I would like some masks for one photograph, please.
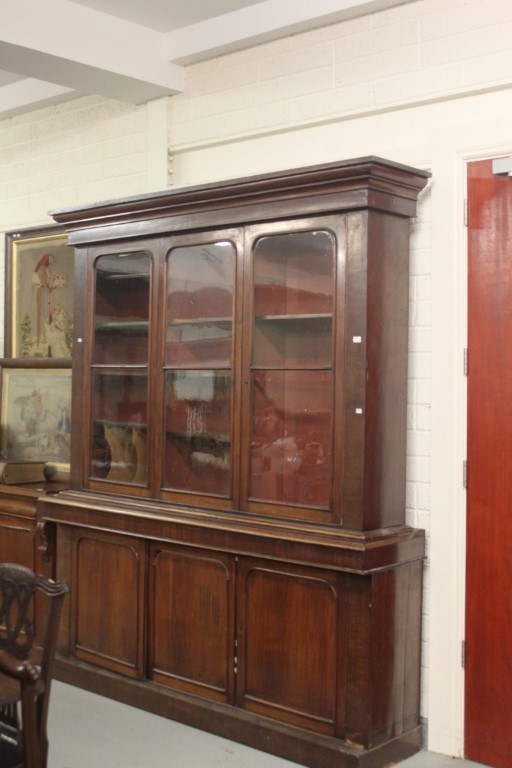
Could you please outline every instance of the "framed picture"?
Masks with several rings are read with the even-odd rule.
[[[54,368],[40,369],[24,367],[16,368],[2,366],[1,375],[1,432],[0,441],[2,458],[19,460],[44,461],[60,465],[70,465],[71,368]]]
[[[6,233],[6,247],[5,358],[72,358],[72,338],[74,249],[67,245],[67,236],[60,229],[41,229]]]

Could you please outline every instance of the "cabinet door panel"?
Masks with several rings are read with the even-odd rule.
[[[246,709],[328,734],[333,733],[336,708],[336,650],[338,599],[335,575],[311,569],[253,563],[242,563],[240,571],[240,593],[238,606],[240,621],[238,649],[240,664],[237,697],[239,705]]]
[[[74,560],[72,592],[76,614],[75,649],[77,657],[132,677],[142,677],[143,650],[144,545],[139,540],[127,537],[75,531]]]
[[[221,701],[232,700],[234,627],[233,566],[232,558],[221,554],[200,552],[183,548],[155,548],[152,553],[150,616],[150,676],[157,682]]]

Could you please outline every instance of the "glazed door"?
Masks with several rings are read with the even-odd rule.
[[[242,451],[243,485],[242,498],[251,512],[332,522],[338,494],[333,487],[333,477],[340,478],[341,446],[334,444],[336,414],[341,408],[335,397],[334,380],[341,380],[340,370],[336,371],[336,344],[337,332],[336,321],[343,318],[342,287],[337,295],[337,280],[343,281],[343,265],[338,268],[338,233],[341,225],[339,218],[329,218],[251,227],[247,228],[246,253],[250,254],[245,297],[247,332],[244,348],[244,404],[242,409],[246,439]]]
[[[203,503],[206,496],[210,507],[229,508],[238,506],[236,469],[238,452],[231,449],[239,443],[239,419],[232,417],[237,409],[239,380],[237,373],[240,339],[235,329],[239,324],[237,296],[242,271],[238,268],[241,234],[239,230],[224,230],[171,238],[166,243],[166,271],[165,294],[160,304],[166,308],[163,357],[164,391],[162,497],[187,504]]]
[[[93,280],[94,304],[91,322],[90,366],[91,374],[91,438],[85,437],[90,449],[84,451],[85,472],[90,488],[139,495],[148,495],[149,465],[147,459],[149,412],[149,361],[151,357],[151,315],[153,254],[143,249],[126,252],[120,249],[116,252],[101,252],[94,262],[94,276]]]
[[[469,326],[467,558],[465,704],[465,753],[470,759],[500,768],[509,768],[512,762],[512,470],[512,178],[493,176],[491,160],[473,162],[468,165],[468,199],[469,205],[468,238],[469,275],[468,296]]]

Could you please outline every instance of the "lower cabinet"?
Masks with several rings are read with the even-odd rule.
[[[367,538],[364,534],[329,538],[321,528],[310,536],[261,531],[259,536],[248,535],[249,527],[232,525],[232,531],[188,524],[181,515],[152,517],[116,508],[81,509],[50,498],[41,499],[39,517],[55,539],[55,576],[71,581],[71,599],[65,604],[57,667],[57,678],[315,768],[378,768],[416,752],[421,746],[419,719],[421,597],[424,542],[422,532],[406,528]]]

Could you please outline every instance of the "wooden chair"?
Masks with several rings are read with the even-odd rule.
[[[56,582],[34,573],[24,566],[13,564],[0,564],[0,768],[46,768],[48,751],[47,726],[48,706],[59,621],[63,601],[70,588],[66,582]],[[49,599],[49,604],[40,613],[43,618],[44,632],[37,626],[37,638],[34,628],[35,593],[41,593]]]

